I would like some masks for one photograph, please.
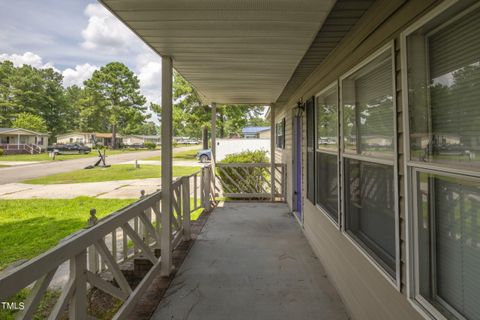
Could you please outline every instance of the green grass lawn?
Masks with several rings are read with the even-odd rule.
[[[43,252],[56,245],[62,239],[85,226],[89,217],[89,210],[94,207],[97,211],[97,217],[100,218],[132,203],[134,199],[100,199],[89,197],[80,197],[73,199],[50,199],[0,200],[0,270],[19,259],[29,259]]]
[[[97,217],[101,218],[137,200],[135,199],[100,199],[89,197],[80,197],[73,199],[39,199],[17,200],[0,200],[0,271],[19,259],[30,259],[57,245],[61,239],[86,226],[89,215],[89,210],[94,207],[97,211]],[[41,302],[33,319],[44,319],[51,311],[60,293],[59,291],[48,290]],[[24,302],[31,290],[26,288],[7,301]],[[0,319],[15,319],[16,312],[12,310],[4,310],[0,309]],[[191,213],[191,220],[196,220],[204,210],[201,208]],[[193,197],[190,202],[193,209]]]
[[[28,154],[10,155],[6,155],[0,156],[0,161],[52,161],[48,153],[44,153],[40,154],[36,154],[32,155]],[[93,150],[88,154],[79,154],[61,155],[57,155],[54,161],[61,161],[82,158],[98,157],[97,151]],[[106,153],[107,156],[127,153],[145,151],[151,151],[153,150],[141,149],[122,149],[120,150],[107,150]]]
[[[173,152],[173,159],[176,160],[196,160],[196,156],[197,152],[201,149],[192,149],[194,150],[190,150],[175,152]],[[142,160],[153,160],[153,161],[157,160],[161,160],[161,158],[160,156],[156,156],[154,157],[150,157]]]
[[[7,165],[1,165],[0,163],[0,168],[5,167],[10,167]]]
[[[24,181],[24,183],[33,184],[59,184],[74,183],[95,182],[106,181],[127,180],[136,179],[157,178],[161,177],[161,166],[151,165],[142,165],[136,170],[133,165],[114,165],[108,168],[83,169],[51,175],[34,179]],[[189,166],[173,166],[173,177],[182,176],[192,174],[200,169],[199,167]]]

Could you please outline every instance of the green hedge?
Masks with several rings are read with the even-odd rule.
[[[4,150],[0,148],[0,155],[1,157],[4,153]]]
[[[225,193],[252,193],[250,192],[259,193],[263,193],[266,188],[266,181],[269,181],[270,175],[268,168],[251,167],[237,168],[232,168],[225,167],[221,168],[217,168],[217,175],[219,176],[221,184]],[[243,151],[245,152],[227,155],[225,159],[218,163],[269,163],[269,160],[266,155],[267,151]],[[236,183],[234,183],[227,177],[229,176]]]
[[[156,144],[152,142],[145,142],[144,145],[147,149],[152,150],[154,150],[156,148]]]

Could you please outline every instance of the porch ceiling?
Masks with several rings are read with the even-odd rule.
[[[193,84],[207,102],[228,103],[268,103],[276,101],[312,43],[336,0],[202,0],[100,0],[103,4],[160,55],[173,57],[175,69]]]

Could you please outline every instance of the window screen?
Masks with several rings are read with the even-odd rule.
[[[437,28],[438,23],[428,25],[408,37],[408,63],[410,118],[410,143],[412,160],[449,164],[456,166],[480,169],[480,108],[478,102],[480,98],[480,38],[478,34],[480,27],[480,8],[468,11],[456,18],[445,21],[443,27]]]
[[[448,313],[452,310],[461,314],[468,319],[480,319],[480,185],[479,181],[468,180],[424,173],[418,173],[417,178],[419,240],[420,255],[420,292],[435,305]],[[435,235],[435,243],[430,241],[432,235]]]

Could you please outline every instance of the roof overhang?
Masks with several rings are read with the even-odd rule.
[[[172,57],[175,69],[193,85],[206,101],[229,104],[242,103],[268,104],[277,100],[312,43],[336,0],[195,0],[100,0],[100,2],[124,23],[158,54]]]

